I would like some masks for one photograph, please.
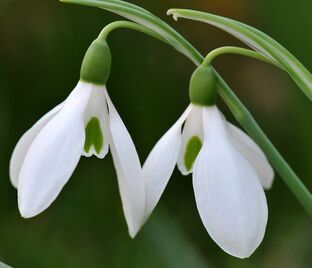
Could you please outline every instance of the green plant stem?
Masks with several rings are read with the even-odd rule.
[[[259,53],[252,50],[238,47],[228,46],[224,46],[226,47],[221,47],[213,50],[206,56],[202,64],[203,65],[207,66],[211,65],[213,60],[217,57],[224,54],[235,54],[245,56],[263,61],[264,62],[275,65],[275,66],[280,67],[277,64]]]
[[[298,200],[312,218],[312,195],[299,178],[280,154],[261,129],[248,110],[231,89],[218,73],[214,70],[216,76],[218,80],[218,91],[221,96],[233,114],[236,119],[253,139],[257,142],[268,158],[272,165]],[[97,0],[61,0],[62,2],[97,7],[116,13],[145,26],[164,37],[170,45],[185,55],[198,66],[204,61],[204,57],[181,35],[166,23],[148,11],[126,1],[112,0],[101,1]]]
[[[218,91],[221,96],[230,109],[236,119],[243,127],[247,132],[256,142],[267,156],[272,165],[288,187],[306,210],[312,218],[312,195],[296,174],[285,160],[271,142],[259,126],[253,117],[247,109],[246,109],[238,98],[224,81],[220,75],[216,73],[218,81],[219,89]]]
[[[109,34],[114,30],[122,28],[134,30],[145,34],[160,40],[161,41],[169,45],[168,41],[159,34],[151,30],[146,27],[136,23],[129,21],[116,21],[114,22],[113,22],[104,27],[100,34],[99,34],[98,38],[106,40]]]
[[[271,37],[251,26],[231,19],[204,12],[185,9],[170,9],[167,13],[168,15],[172,15],[175,20],[182,18],[198,21],[212,25],[227,32],[255,50],[274,61],[286,72],[290,75],[293,80],[307,97],[312,101],[312,73],[293,55],[285,48]]]

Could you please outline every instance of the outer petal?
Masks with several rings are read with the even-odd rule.
[[[109,110],[110,123],[111,137],[110,136],[111,141],[110,146],[117,174],[120,193],[125,217],[128,225],[129,233],[132,238],[137,234],[144,222],[145,198],[145,193],[143,177],[140,161],[137,152],[130,135],[115,108],[107,92],[105,92]]]
[[[33,141],[41,130],[60,110],[63,106],[63,102],[46,114],[20,138],[13,152],[10,162],[10,177],[12,185],[17,189],[19,174],[26,154],[29,148]]]
[[[248,160],[255,170],[262,184],[265,189],[270,189],[273,183],[274,177],[274,172],[266,157],[262,151],[259,147],[251,138],[238,128],[232,124],[228,123],[228,131],[231,141],[238,151]]]
[[[75,90],[71,94],[66,101],[61,111],[52,119],[45,126],[36,137],[29,149],[20,172],[18,187],[18,198],[19,208],[22,216],[26,218],[32,217],[40,213],[48,207],[55,199],[72,174],[80,158],[83,148],[85,136],[83,116],[91,91],[89,84],[83,83],[79,83]]]
[[[185,164],[185,155],[187,146],[191,138],[195,136],[199,138],[203,144],[203,135],[202,114],[202,107],[193,106],[192,110],[186,120],[182,133],[182,143],[179,154],[178,161],[178,167],[182,174],[185,175],[192,173],[193,168],[192,168],[188,170],[188,169]]]
[[[145,183],[146,197],[146,218],[151,214],[158,202],[171,176],[175,166],[176,165],[181,144],[181,128],[184,122],[191,111],[192,107],[191,104],[179,119],[167,132],[158,142],[153,149],[149,155],[143,167],[143,171]]]
[[[259,245],[264,236],[267,221],[268,213],[266,200],[264,192],[256,173],[249,163],[237,150],[228,139],[225,126],[218,110],[214,107],[205,109],[204,114],[204,123],[205,141],[202,149],[195,163],[193,174],[193,183],[196,201],[199,212],[204,225],[210,235],[213,239],[223,250],[232,255],[241,258],[249,257]]]
[[[108,152],[109,148],[109,135],[110,137],[109,128],[109,119],[105,94],[106,89],[105,86],[99,86],[93,85],[92,93],[88,105],[87,110],[85,114],[85,126],[92,117],[96,117],[99,121],[101,130],[103,137],[103,146],[99,154],[93,146],[91,147],[89,152],[87,154],[84,150],[82,155],[89,157],[93,155],[93,154],[102,159],[105,157]]]

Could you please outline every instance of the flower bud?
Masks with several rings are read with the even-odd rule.
[[[90,46],[87,51],[83,60],[82,66],[81,68],[80,79],[86,82],[89,82],[93,84],[100,85],[105,85],[108,79],[110,73],[111,65],[111,54],[110,49],[106,41],[101,39],[96,39]]]
[[[217,94],[217,80],[213,71],[211,67],[204,66],[200,66],[193,73],[190,81],[189,92],[191,103],[202,106],[212,106],[216,104]]]

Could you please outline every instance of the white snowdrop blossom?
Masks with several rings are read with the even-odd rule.
[[[202,221],[211,238],[226,252],[237,257],[244,258],[250,256],[259,245],[264,236],[268,215],[267,203],[263,188],[269,189],[272,184],[274,173],[265,156],[255,142],[239,129],[225,120],[223,116],[216,106],[202,107],[191,104],[181,117],[157,143],[144,164],[143,169],[146,191],[146,212],[147,216],[152,212],[159,200],[171,176],[176,163],[183,176],[193,172],[193,185],[197,207]],[[182,124],[184,124],[183,130],[181,135]]]
[[[130,136],[126,128],[107,93],[106,86],[80,80],[76,87],[65,101],[53,109],[44,116],[29,130],[20,139],[13,153],[10,164],[10,175],[11,181],[18,191],[18,204],[21,215],[26,218],[34,217],[49,207],[59,194],[73,173],[82,155],[87,157],[95,155],[99,158],[104,158],[110,148],[117,174],[123,209],[128,226],[130,236],[134,237],[143,224],[145,205],[145,191],[142,170],[137,152]],[[99,72],[100,65],[96,65],[96,75],[92,75],[90,71],[93,56],[102,56],[89,49],[83,62],[88,64],[87,72],[82,72],[81,76],[86,80],[95,80],[97,74],[102,79],[104,75]]]
[[[242,131],[227,121],[216,106],[217,94],[217,81],[213,71],[209,66],[201,65],[193,74],[190,83],[190,105],[179,119],[156,144],[147,159],[143,167],[146,196],[146,218],[151,214],[158,202],[172,174],[176,164],[183,175],[193,174],[193,185],[197,207],[202,221],[211,238],[226,252],[236,257],[245,258],[250,256],[260,244],[264,236],[268,217],[268,211],[266,199],[263,188],[267,189],[271,187],[274,176],[273,170],[262,151],[254,141]]]

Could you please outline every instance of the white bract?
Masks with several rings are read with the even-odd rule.
[[[197,207],[202,221],[211,238],[225,251],[234,256],[242,258],[250,256],[259,245],[264,237],[268,215],[267,203],[263,188],[267,189],[271,187],[273,181],[274,173],[264,154],[255,142],[239,129],[225,120],[223,116],[216,106],[198,106],[191,104],[181,117],[157,143],[143,166],[146,194],[146,216],[150,215],[158,202],[171,176],[176,163],[183,175],[193,172],[193,185]],[[181,135],[182,124],[184,124],[183,130]]]
[[[20,139],[13,153],[10,164],[10,176],[12,183],[18,190],[18,204],[21,215],[26,218],[35,216],[48,208],[58,195],[73,173],[82,155],[87,156],[95,155],[100,158],[104,158],[110,147],[118,177],[119,186],[124,212],[130,235],[134,237],[143,223],[145,206],[145,194],[143,177],[139,158],[132,140],[126,128],[109,97],[105,86],[98,86],[88,82],[80,81],[77,86],[63,103],[57,106],[44,116],[29,130]]]

